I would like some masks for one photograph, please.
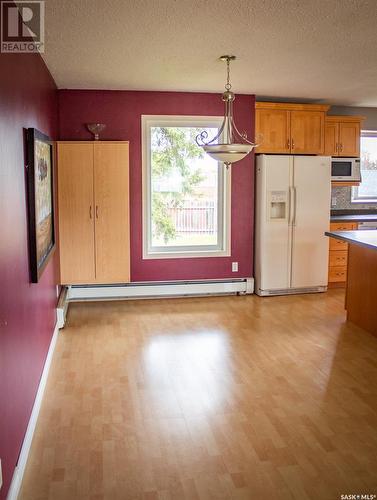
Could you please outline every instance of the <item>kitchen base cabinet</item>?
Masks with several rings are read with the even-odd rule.
[[[346,282],[347,274],[347,266],[343,266],[339,267],[330,267],[329,269],[329,273],[328,277],[329,283],[333,283],[342,284],[344,287]]]
[[[348,243],[342,240],[330,238],[329,247],[329,264],[328,283],[329,287],[345,287],[347,278]],[[357,223],[345,222],[338,222],[334,223],[330,223],[330,231],[341,231],[357,229]]]
[[[349,244],[348,259],[347,280],[345,298],[345,308],[347,312],[347,321],[372,334],[377,336],[377,282],[375,278],[377,274],[377,237],[374,230],[360,231],[332,231],[324,233],[331,238],[341,239]]]
[[[121,283],[130,282],[129,202],[129,142],[57,142],[59,238],[60,284],[100,284]]]

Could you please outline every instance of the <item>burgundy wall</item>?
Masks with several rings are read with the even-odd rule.
[[[59,139],[64,140],[87,140],[93,138],[85,128],[85,123],[98,122],[107,124],[106,130],[100,136],[105,140],[130,140],[131,262],[131,281],[222,278],[229,277],[252,277],[253,247],[254,171],[254,159],[252,155],[234,165],[232,171],[231,257],[178,259],[142,260],[142,175],[141,152],[141,115],[192,115],[221,116],[223,112],[223,104],[218,94],[157,92],[63,90],[59,94]],[[238,128],[242,131],[246,131],[249,137],[253,137],[254,129],[254,96],[237,95],[235,103],[235,117]],[[231,273],[231,261],[239,261],[239,273]]]
[[[56,137],[57,113],[57,91],[53,80],[41,58],[33,54],[0,54],[0,235],[0,392],[1,396],[0,411],[0,457],[2,461],[4,483],[0,493],[0,499],[5,498],[18,457],[30,415],[54,327],[56,298],[54,261],[49,262],[39,284],[30,284],[29,279],[25,179],[24,128],[34,127],[51,136]]]

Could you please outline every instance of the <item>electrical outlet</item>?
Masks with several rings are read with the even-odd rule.
[[[0,461],[0,490],[2,487],[3,482],[2,477],[2,467],[1,458]]]
[[[238,262],[232,262],[232,272],[238,272]]]

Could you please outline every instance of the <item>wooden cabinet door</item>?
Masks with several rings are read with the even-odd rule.
[[[94,143],[94,174],[95,196],[95,233],[96,265],[96,281],[100,283],[121,283],[130,281],[130,252],[129,229],[129,152],[128,143],[110,143]]]
[[[259,146],[256,150],[257,153],[262,153],[266,152],[271,153],[290,153],[290,147],[289,139],[290,135],[289,116],[289,111],[278,109],[256,109],[256,140],[261,141]],[[261,139],[257,136],[261,134]]]
[[[325,122],[325,147],[324,154],[328,156],[338,156],[339,131],[339,123],[335,122]]]
[[[292,154],[324,154],[324,112],[318,111],[290,111],[291,141],[291,150]]]
[[[333,231],[343,231],[352,230],[356,228],[357,230],[357,224],[356,224],[352,222],[331,222],[330,225],[330,230]]]
[[[340,147],[339,156],[353,156],[358,157],[360,154],[360,122],[339,122],[339,141]]]
[[[58,165],[58,197],[59,231],[60,273],[60,280],[61,284],[91,283],[95,281],[94,229],[93,176],[93,145],[76,143],[58,143],[57,147]]]
[[[347,276],[347,268],[341,267],[331,267],[333,268],[329,268],[328,281],[331,283],[342,283],[346,282]]]
[[[347,265],[347,258],[348,252],[345,250],[335,250],[329,252],[329,268],[332,268],[337,267],[337,268],[341,267],[346,269]]]

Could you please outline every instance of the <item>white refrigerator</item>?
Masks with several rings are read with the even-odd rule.
[[[274,155],[258,155],[256,162],[256,203],[255,266],[255,293],[262,296],[326,291],[328,279],[329,238],[323,234],[329,228],[331,187],[331,158],[318,156]]]

